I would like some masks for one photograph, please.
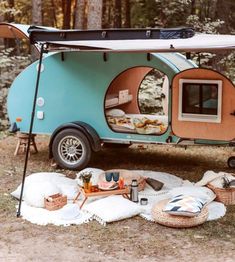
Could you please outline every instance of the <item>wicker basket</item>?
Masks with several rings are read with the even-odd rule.
[[[56,194],[49,196],[45,198],[44,199],[44,205],[47,210],[52,211],[57,210],[61,208],[65,205],[67,204],[67,196],[63,195],[58,193],[59,194]]]
[[[235,203],[235,188],[219,188],[212,186],[214,185],[208,184],[207,187],[211,189],[216,195],[216,199],[214,200],[224,203],[226,205],[234,205]]]
[[[169,199],[166,200],[164,200],[160,201],[153,206],[152,211],[152,217],[154,221],[162,225],[175,228],[187,228],[197,226],[202,224],[207,220],[208,214],[209,216],[208,210],[205,206],[199,215],[192,217],[181,216],[171,215],[163,211],[164,206],[169,202]]]

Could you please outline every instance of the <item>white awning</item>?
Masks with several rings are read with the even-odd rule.
[[[181,39],[160,39],[128,40],[98,40],[76,41],[45,41],[49,44],[48,46],[48,50],[70,50],[74,49],[84,51],[121,52],[207,52],[205,51],[212,52],[227,50],[235,50],[235,35],[223,35],[201,34],[197,34],[191,38]]]

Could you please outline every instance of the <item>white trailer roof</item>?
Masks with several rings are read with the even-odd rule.
[[[235,50],[235,35],[196,34],[193,36],[188,38],[178,39],[141,39],[119,40],[86,40],[66,41],[68,40],[52,41],[48,40],[39,42],[36,43],[48,43],[48,51],[61,50],[70,50],[74,49],[84,51],[128,52],[201,52],[205,51],[212,52],[227,50]],[[28,29],[31,27],[28,25],[4,23],[0,23],[0,37],[13,38],[29,38]],[[39,28],[48,34],[55,32],[55,31],[60,32],[60,30],[48,27],[41,27]]]
[[[162,39],[120,40],[102,40],[70,41],[45,41],[48,45],[48,50],[58,50],[74,49],[83,51],[122,52],[199,52],[208,51],[212,52],[220,50],[220,51],[227,50],[235,50],[235,35],[219,35],[201,34],[197,34],[191,38],[181,39]]]

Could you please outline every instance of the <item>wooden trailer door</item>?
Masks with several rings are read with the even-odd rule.
[[[183,138],[216,140],[227,141],[235,140],[235,86],[226,77],[215,71],[207,69],[194,68],[181,72],[174,77],[172,84],[172,130],[175,135]]]

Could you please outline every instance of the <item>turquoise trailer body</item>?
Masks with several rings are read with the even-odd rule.
[[[188,58],[191,52],[226,50],[234,50],[235,37],[230,35],[225,36],[194,34],[193,29],[165,30],[152,29],[130,30],[93,30],[89,31],[48,29],[31,27],[27,30],[27,26],[1,24],[3,37],[12,36],[12,29],[20,37],[29,37],[31,42],[40,52],[40,60],[33,63],[20,73],[11,86],[8,97],[8,115],[14,131],[18,130],[23,133],[46,134],[52,136],[49,147],[50,154],[61,167],[73,169],[80,169],[87,165],[90,159],[92,151],[99,151],[101,143],[109,143],[127,145],[137,142],[143,143],[188,144],[213,144],[217,145],[226,144],[234,145],[235,135],[230,127],[233,120],[235,99],[235,92],[234,85],[224,76],[212,70],[199,68],[189,59],[178,52],[186,52]],[[161,97],[164,102],[163,115],[148,115],[142,114],[138,103],[139,99],[138,94],[141,82],[151,69],[156,69],[165,75],[163,86],[167,88]],[[109,102],[118,99],[118,104],[112,104],[113,112],[111,117],[109,111],[110,107]],[[231,157],[228,165],[235,166],[235,158]],[[207,102],[214,100],[213,107]],[[123,113],[125,117],[114,115]],[[37,72],[40,66],[42,72]]]
[[[179,71],[197,66],[179,54],[152,54],[151,61],[147,61],[146,54],[124,53],[119,54],[115,53],[109,54],[107,62],[103,60],[102,53],[89,53],[69,52],[64,54],[63,61],[60,53],[47,55],[43,58],[41,74],[38,97],[44,104],[37,103],[33,131],[36,134],[52,134],[55,129],[62,124],[79,120],[89,124],[95,129],[101,139],[119,140],[149,142],[165,142],[171,130],[170,129],[161,136],[151,135],[131,134],[119,133],[115,132],[108,126],[105,114],[104,102],[106,93],[112,81],[121,73],[130,68],[137,67],[151,67],[157,69],[167,75],[170,81]],[[36,81],[38,61],[28,67],[16,78],[11,87],[8,97],[8,110],[10,121],[15,122],[17,118],[23,119],[17,125],[21,132],[28,132],[33,100],[35,82]],[[43,119],[37,117],[39,113],[43,114]]]

